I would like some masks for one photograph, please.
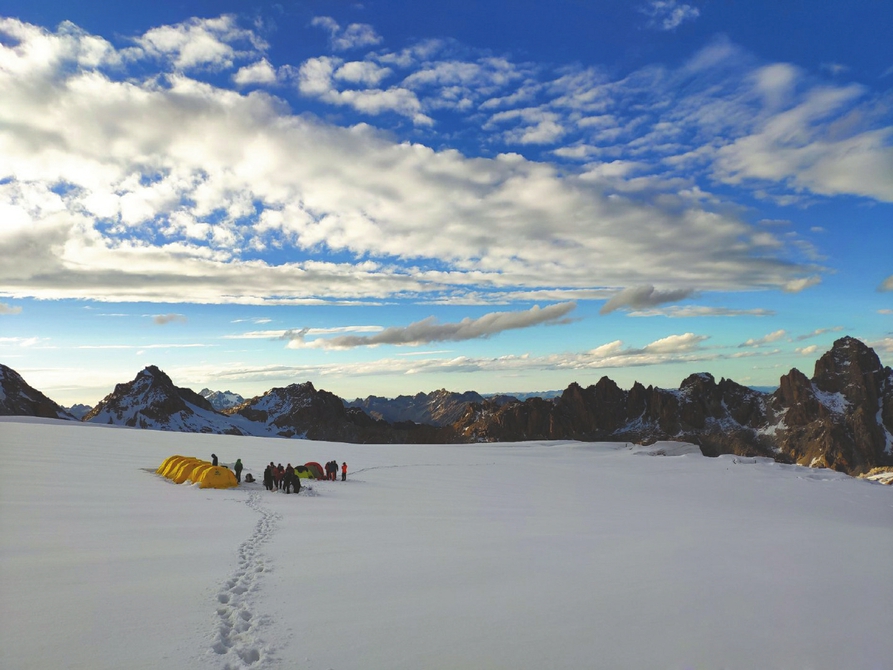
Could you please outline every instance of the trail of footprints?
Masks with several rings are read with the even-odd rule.
[[[253,534],[238,547],[238,567],[217,595],[217,629],[210,652],[224,661],[223,670],[237,670],[247,668],[258,668],[268,665],[260,660],[274,661],[273,649],[260,638],[259,631],[267,622],[263,616],[258,616],[254,607],[259,579],[268,568],[260,552],[261,546],[271,538],[275,530],[279,515],[262,506],[260,492],[254,491],[249,493],[246,504],[261,515]]]

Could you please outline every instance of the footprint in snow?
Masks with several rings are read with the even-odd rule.
[[[259,633],[264,618],[254,616],[257,581],[268,568],[260,556],[260,549],[274,534],[279,516],[261,504],[261,495],[257,492],[250,492],[246,504],[260,515],[251,536],[238,546],[238,568],[225,580],[223,588],[217,595],[216,629],[209,653],[224,661],[222,670],[237,670],[262,667],[261,661],[265,659],[273,660],[273,648],[262,640]]]

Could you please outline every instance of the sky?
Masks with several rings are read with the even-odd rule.
[[[397,670],[475,668],[662,668],[873,670],[889,667],[893,588],[888,572],[893,548],[890,487],[834,472],[729,455],[706,459],[693,444],[660,442],[647,447],[571,442],[462,445],[368,445],[166,432],[24,417],[0,417],[4,471],[0,500],[0,559],[4,580],[0,595],[0,664],[4,669],[49,668],[213,670],[336,669]],[[173,454],[192,454],[205,461],[213,451],[225,466],[240,458],[257,481],[221,491],[166,479],[155,472]],[[334,457],[348,465],[347,481],[305,482],[299,495],[265,491],[261,483],[264,462],[325,462]],[[34,477],[35,469],[65,473],[65,477]]]
[[[431,391],[530,392],[592,384],[605,374],[627,388],[635,382],[675,388],[689,373],[704,371],[753,386],[772,386],[794,366],[811,375],[814,362],[840,335],[859,337],[893,364],[893,8],[878,2],[603,1],[276,2],[81,3],[7,0],[0,28],[0,359],[57,402],[93,404],[147,365],[158,365],[180,386],[230,390],[248,397],[306,379],[347,399]]]

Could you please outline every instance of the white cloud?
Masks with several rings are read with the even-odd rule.
[[[382,37],[377,34],[372,26],[367,24],[353,23],[343,28],[331,17],[321,16],[313,19],[311,25],[322,28],[330,34],[330,47],[336,51],[342,51],[377,45],[382,41]]]
[[[1,26],[22,36],[13,48],[0,41],[0,176],[1,251],[0,278],[8,297],[71,298],[113,301],[310,304],[400,298],[438,302],[496,303],[532,292],[554,299],[605,297],[606,287],[683,286],[696,290],[778,289],[817,270],[781,260],[781,250],[755,243],[754,228],[707,199],[668,192],[679,184],[652,180],[645,188],[616,173],[613,192],[603,182],[514,154],[472,159],[454,150],[437,151],[419,143],[399,142],[363,124],[344,129],[310,117],[293,115],[284,102],[258,90],[246,94],[213,86],[180,73],[167,73],[164,87],[154,73],[143,80],[126,72],[102,73],[90,63],[114,61],[114,52],[88,46],[97,39],[69,29],[52,34],[9,20]],[[312,95],[331,95],[374,110],[401,109],[396,90],[337,91],[332,81],[341,59],[308,60],[306,83]],[[406,115],[416,114],[418,99],[409,96],[403,104]],[[33,55],[38,48],[54,55],[46,60]]]
[[[636,317],[645,317],[662,316],[672,318],[726,317],[749,316],[763,317],[768,316],[774,316],[775,312],[771,310],[758,308],[754,309],[736,309],[720,307],[696,306],[672,306],[665,308],[630,311],[629,316]]]
[[[677,302],[691,296],[695,292],[691,289],[679,289],[663,291],[657,290],[651,285],[626,287],[610,299],[600,310],[600,314],[607,314],[621,308],[632,309],[638,309],[652,307],[670,302]]]
[[[686,333],[682,335],[672,335],[648,344],[643,350],[646,353],[651,353],[666,354],[687,352],[691,351],[708,338],[707,336],[696,335],[693,333]]]
[[[809,345],[805,347],[799,347],[795,349],[796,352],[803,355],[811,355],[815,353],[818,349],[818,345],[812,344],[814,345]]]
[[[233,81],[240,86],[244,86],[254,84],[273,84],[277,82],[277,74],[275,70],[268,60],[265,58],[248,66],[240,68],[233,77]]]
[[[483,128],[488,129],[494,129],[501,125],[512,122],[517,121],[515,127],[503,132],[503,136],[507,142],[522,144],[548,144],[553,143],[562,137],[566,132],[558,114],[541,108],[527,108],[500,112],[493,114]]]
[[[6,303],[0,302],[0,315],[14,315],[19,314],[23,311],[21,306],[12,306]]]
[[[343,64],[333,73],[333,78],[357,84],[364,84],[368,86],[377,86],[381,81],[393,72],[389,69],[368,61],[351,61]]]
[[[297,337],[316,336],[345,333],[346,332],[379,332],[383,330],[383,326],[367,325],[362,326],[347,326],[323,328],[279,329],[256,331],[251,331],[235,335],[226,335],[224,339],[273,339],[280,340],[284,339],[289,340]]]
[[[418,125],[430,125],[433,121],[422,112],[422,106],[415,93],[406,88],[394,87],[387,89],[339,89],[334,82],[334,76],[346,66],[338,59],[328,57],[310,58],[302,64],[297,74],[298,88],[302,94],[320,99],[330,104],[349,106],[360,112],[376,115],[386,112],[393,112],[409,118]],[[360,72],[348,70],[346,77],[356,75]],[[373,76],[373,72],[382,72],[370,70],[366,70],[366,76]]]
[[[285,335],[291,338],[289,348],[318,347],[333,349],[345,349],[366,346],[393,345],[402,346],[414,346],[445,341],[460,341],[484,338],[509,330],[526,328],[546,323],[562,323],[568,313],[577,306],[574,302],[551,305],[544,308],[535,306],[526,311],[504,312],[492,312],[476,319],[466,318],[456,323],[441,323],[433,316],[403,327],[389,327],[374,335],[362,336],[344,335],[326,339],[319,338],[308,342],[305,338],[310,331],[301,331]]]
[[[889,291],[893,291],[893,275],[889,275],[878,287],[878,291],[885,292]]]
[[[785,329],[779,329],[760,338],[750,339],[739,345],[739,348],[748,347],[760,347],[780,340],[785,337],[787,333]]]
[[[821,277],[817,276],[809,276],[811,277],[806,277],[794,279],[785,283],[786,284],[782,287],[785,292],[794,293],[798,293],[806,289],[821,283]]]
[[[700,9],[688,4],[680,4],[673,0],[652,0],[648,5],[639,8],[641,12],[650,18],[648,26],[661,30],[673,30],[686,21],[694,21],[700,14]]]
[[[793,107],[768,117],[750,133],[719,149],[715,166],[717,177],[728,183],[737,184],[745,180],[766,180],[784,183],[796,189],[805,189],[821,195],[855,194],[893,203],[893,180],[888,178],[893,172],[893,128],[860,127],[859,115],[851,116],[847,124],[835,123],[841,115],[850,111],[859,97],[865,96],[865,89],[856,85],[841,87],[815,88]]]
[[[140,54],[129,52],[129,57],[150,56],[169,59],[176,69],[187,69],[201,67],[220,69],[231,67],[237,58],[246,57],[266,49],[267,44],[253,32],[239,27],[234,16],[224,15],[216,18],[206,19],[193,18],[175,25],[167,25],[152,29],[136,40]],[[244,44],[247,50],[239,51],[232,44]]]

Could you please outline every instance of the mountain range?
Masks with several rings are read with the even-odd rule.
[[[272,389],[247,401],[229,391],[223,393],[177,387],[163,371],[150,365],[131,381],[119,385],[83,417],[82,421],[173,431],[288,437],[362,443],[460,443],[533,440],[627,441],[647,444],[664,439],[696,443],[705,455],[731,454],[769,457],[778,461],[862,474],[874,468],[893,466],[893,370],[882,365],[875,351],[856,338],[843,337],[816,362],[812,379],[795,368],[781,378],[777,390],[768,394],[704,372],[689,375],[676,390],[636,384],[626,391],[606,376],[585,389],[574,382],[555,398],[531,397],[523,401],[511,396],[485,398],[476,392],[452,393],[444,390],[390,399],[373,396],[348,402],[308,382]],[[16,371],[0,364],[0,415],[25,415],[77,420],[73,415],[27,384]]]

